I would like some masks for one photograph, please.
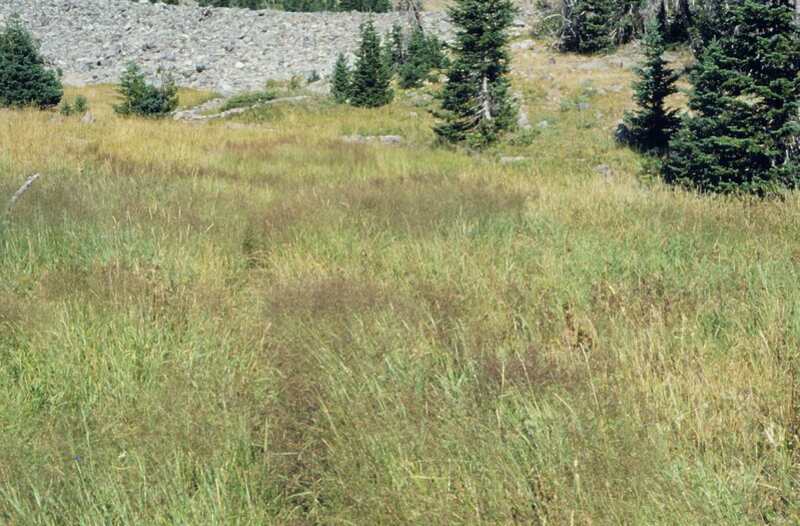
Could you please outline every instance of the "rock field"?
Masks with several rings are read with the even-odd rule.
[[[329,76],[339,52],[352,53],[356,48],[359,25],[369,16],[361,13],[294,13],[268,10],[258,11],[224,8],[205,8],[188,5],[172,6],[127,0],[0,0],[0,20],[17,13],[40,41],[43,54],[48,62],[61,70],[66,83],[75,85],[116,82],[127,63],[135,59],[151,77],[157,78],[160,71],[171,71],[180,85],[216,91],[224,95],[263,88],[266,79],[282,80],[297,75],[309,77],[315,71],[322,77]],[[424,13],[425,28],[445,38],[451,28],[444,13]],[[386,32],[394,22],[406,22],[404,15],[393,13],[373,16],[379,31]]]

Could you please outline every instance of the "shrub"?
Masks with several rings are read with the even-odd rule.
[[[79,95],[74,100],[71,105],[68,101],[64,101],[60,109],[60,113],[65,116],[79,115],[83,115],[89,110],[88,103],[87,99],[83,96]]]
[[[43,59],[39,53],[38,46],[32,36],[17,17],[13,17],[0,32],[0,106],[32,106],[43,108],[56,106],[61,101],[63,90],[56,73],[45,68]]]
[[[123,99],[121,103],[114,106],[114,111],[121,115],[134,115],[150,117],[163,117],[176,109],[178,104],[177,88],[171,77],[165,76],[162,80],[161,86],[155,86],[147,83],[144,75],[140,68],[135,63],[131,62],[122,76],[119,92]]]

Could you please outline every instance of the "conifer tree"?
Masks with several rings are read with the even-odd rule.
[[[692,29],[694,25],[694,18],[689,4],[689,0],[678,0],[676,13],[669,25],[669,31],[665,34],[665,42],[673,44],[675,43],[688,42],[690,38]]]
[[[331,88],[331,97],[338,103],[342,104],[347,102],[349,98],[351,89],[351,72],[346,58],[344,54],[340,54],[336,63],[333,76]]]
[[[665,99],[676,92],[675,83],[679,75],[669,69],[663,55],[665,50],[661,30],[662,20],[658,19],[649,25],[645,40],[645,63],[637,71],[640,78],[634,85],[635,98],[638,105],[637,112],[625,114],[625,124],[628,128],[627,136],[631,146],[643,151],[664,151],[680,123],[675,110],[670,110],[665,107]]]
[[[615,6],[613,0],[573,0],[564,3],[564,14],[565,25],[560,42],[562,50],[583,53],[594,53],[610,48],[613,42],[612,34]]]
[[[661,0],[659,6],[656,16],[656,20],[658,31],[662,36],[668,35],[670,31],[670,24],[665,1]]]
[[[606,23],[610,33],[612,43],[621,44],[628,43],[637,36],[644,33],[645,25],[645,21],[642,15],[642,10],[647,0],[610,0],[610,6],[612,14],[612,19]]]
[[[516,107],[511,97],[508,77],[511,58],[508,49],[508,31],[514,17],[515,9],[511,0],[456,0],[449,12],[456,34],[453,49],[455,56],[448,72],[448,79],[442,94],[442,110],[438,115],[443,121],[434,130],[443,139],[453,142],[468,141],[475,146],[483,146],[496,140],[501,133],[515,127]]]
[[[402,27],[396,23],[392,27],[391,34],[385,39],[387,64],[392,71],[395,72],[406,62],[406,49],[405,38]]]
[[[410,38],[407,53],[407,61],[400,69],[400,86],[405,89],[417,87],[426,79],[434,66],[431,54],[431,47],[422,29],[420,28],[415,28]]]
[[[33,106],[44,108],[56,106],[62,98],[63,90],[56,74],[45,68],[44,61],[39,53],[38,47],[32,36],[17,17],[13,17],[0,32],[0,106]]]
[[[689,104],[692,114],[670,144],[670,154],[663,167],[665,181],[687,185],[705,191],[765,193],[783,187],[795,188],[800,182],[800,162],[795,148],[800,134],[800,34],[791,0],[742,0],[724,11],[725,23],[737,29],[723,32],[706,46],[701,59],[692,74],[694,88]]]
[[[355,106],[364,107],[377,107],[385,105],[391,102],[393,98],[393,92],[391,88],[391,74],[382,55],[381,40],[376,31],[373,20],[369,20],[361,26],[361,40],[351,84],[350,95],[350,103]]]
[[[121,78],[119,92],[122,98],[122,102],[114,107],[115,112],[121,115],[134,115],[146,117],[163,117],[175,110],[178,105],[177,87],[171,77],[165,75],[160,86],[155,86],[147,82],[143,73],[136,63],[130,62]]]

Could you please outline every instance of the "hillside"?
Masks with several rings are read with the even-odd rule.
[[[171,71],[182,85],[226,94],[259,89],[270,79],[286,80],[294,76],[311,77],[315,71],[322,77],[329,74],[339,53],[350,53],[355,49],[359,25],[369,17],[359,13],[290,13],[281,11],[177,6],[120,0],[4,0],[0,5],[0,20],[17,12],[42,43],[42,52],[49,62],[63,71],[66,82],[76,85],[116,82],[129,61],[136,61],[151,76],[157,76],[159,71]],[[423,15],[423,22],[429,31],[445,37],[450,30],[444,13],[430,12]],[[386,33],[394,23],[407,21],[403,15],[394,13],[374,16],[379,31]]]

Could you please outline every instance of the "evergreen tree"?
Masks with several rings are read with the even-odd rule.
[[[800,131],[800,36],[792,0],[742,0],[724,11],[725,23],[737,29],[723,32],[705,47],[702,58],[692,74],[694,89],[689,104],[692,114],[670,144],[670,154],[662,169],[665,181],[682,184],[706,191],[765,193],[782,187],[795,188],[800,182],[800,166],[796,146]]]
[[[38,47],[32,36],[17,17],[13,17],[0,32],[0,106],[33,106],[44,108],[58,105],[63,95],[63,90],[56,74],[45,68],[44,62],[38,51]]]
[[[562,50],[583,53],[593,53],[610,48],[613,42],[612,36],[615,14],[614,0],[575,0],[571,2],[564,2],[564,16],[565,24],[560,42]]]
[[[160,87],[155,86],[147,83],[144,75],[136,63],[130,62],[121,78],[119,92],[123,99],[121,103],[113,107],[115,112],[122,115],[134,115],[152,117],[162,117],[174,111],[178,105],[177,87],[169,76],[164,78]]]
[[[406,62],[406,48],[405,39],[402,28],[399,24],[395,23],[392,28],[390,35],[385,39],[387,64],[391,71],[395,72],[399,70],[402,65]]]
[[[665,50],[661,32],[662,20],[658,17],[648,28],[645,40],[645,64],[636,71],[640,78],[634,85],[635,98],[639,107],[636,112],[625,114],[625,124],[628,128],[629,141],[632,146],[643,151],[664,151],[680,123],[675,110],[668,110],[665,106],[665,99],[676,92],[675,83],[679,76],[669,69],[663,55]]]
[[[645,20],[641,13],[647,0],[611,0],[610,4],[612,11],[612,19],[608,25],[612,38],[612,43],[622,44],[627,43],[634,39],[635,37],[644,33]]]
[[[661,0],[659,6],[656,16],[656,20],[658,32],[663,36],[668,35],[670,31],[670,24],[665,1]]]
[[[430,72],[435,66],[431,54],[432,50],[428,40],[421,28],[416,28],[412,33],[409,42],[407,53],[407,61],[400,69],[400,86],[405,89],[416,87],[420,86],[425,79],[429,76]]]
[[[347,102],[349,98],[351,90],[351,72],[346,58],[344,54],[340,54],[336,63],[333,76],[331,90],[331,96],[336,102],[341,104]]]
[[[689,27],[690,37],[693,50],[697,56],[702,56],[703,51],[706,46],[715,39],[734,29],[726,15],[727,13],[727,0],[706,0],[697,8],[697,15],[692,23]]]
[[[351,84],[350,95],[350,103],[355,106],[364,107],[378,107],[389,103],[393,98],[393,92],[391,88],[391,74],[382,56],[381,40],[376,31],[373,21],[369,19],[361,28],[361,40]]]
[[[678,0],[677,11],[669,25],[669,33],[664,33],[666,42],[671,43],[677,43],[688,42],[691,36],[691,32],[694,25],[694,18],[689,4],[689,0]]]
[[[449,13],[456,30],[455,43],[453,47],[455,57],[448,72],[448,79],[442,94],[442,110],[438,115],[443,121],[434,129],[441,138],[453,142],[468,141],[477,147],[495,141],[502,132],[515,127],[516,107],[510,95],[508,76],[511,58],[508,49],[508,32],[516,11],[511,0],[456,0]]]
[[[428,59],[433,69],[443,69],[447,68],[449,64],[449,60],[445,52],[446,45],[435,35],[430,35],[426,37]]]

